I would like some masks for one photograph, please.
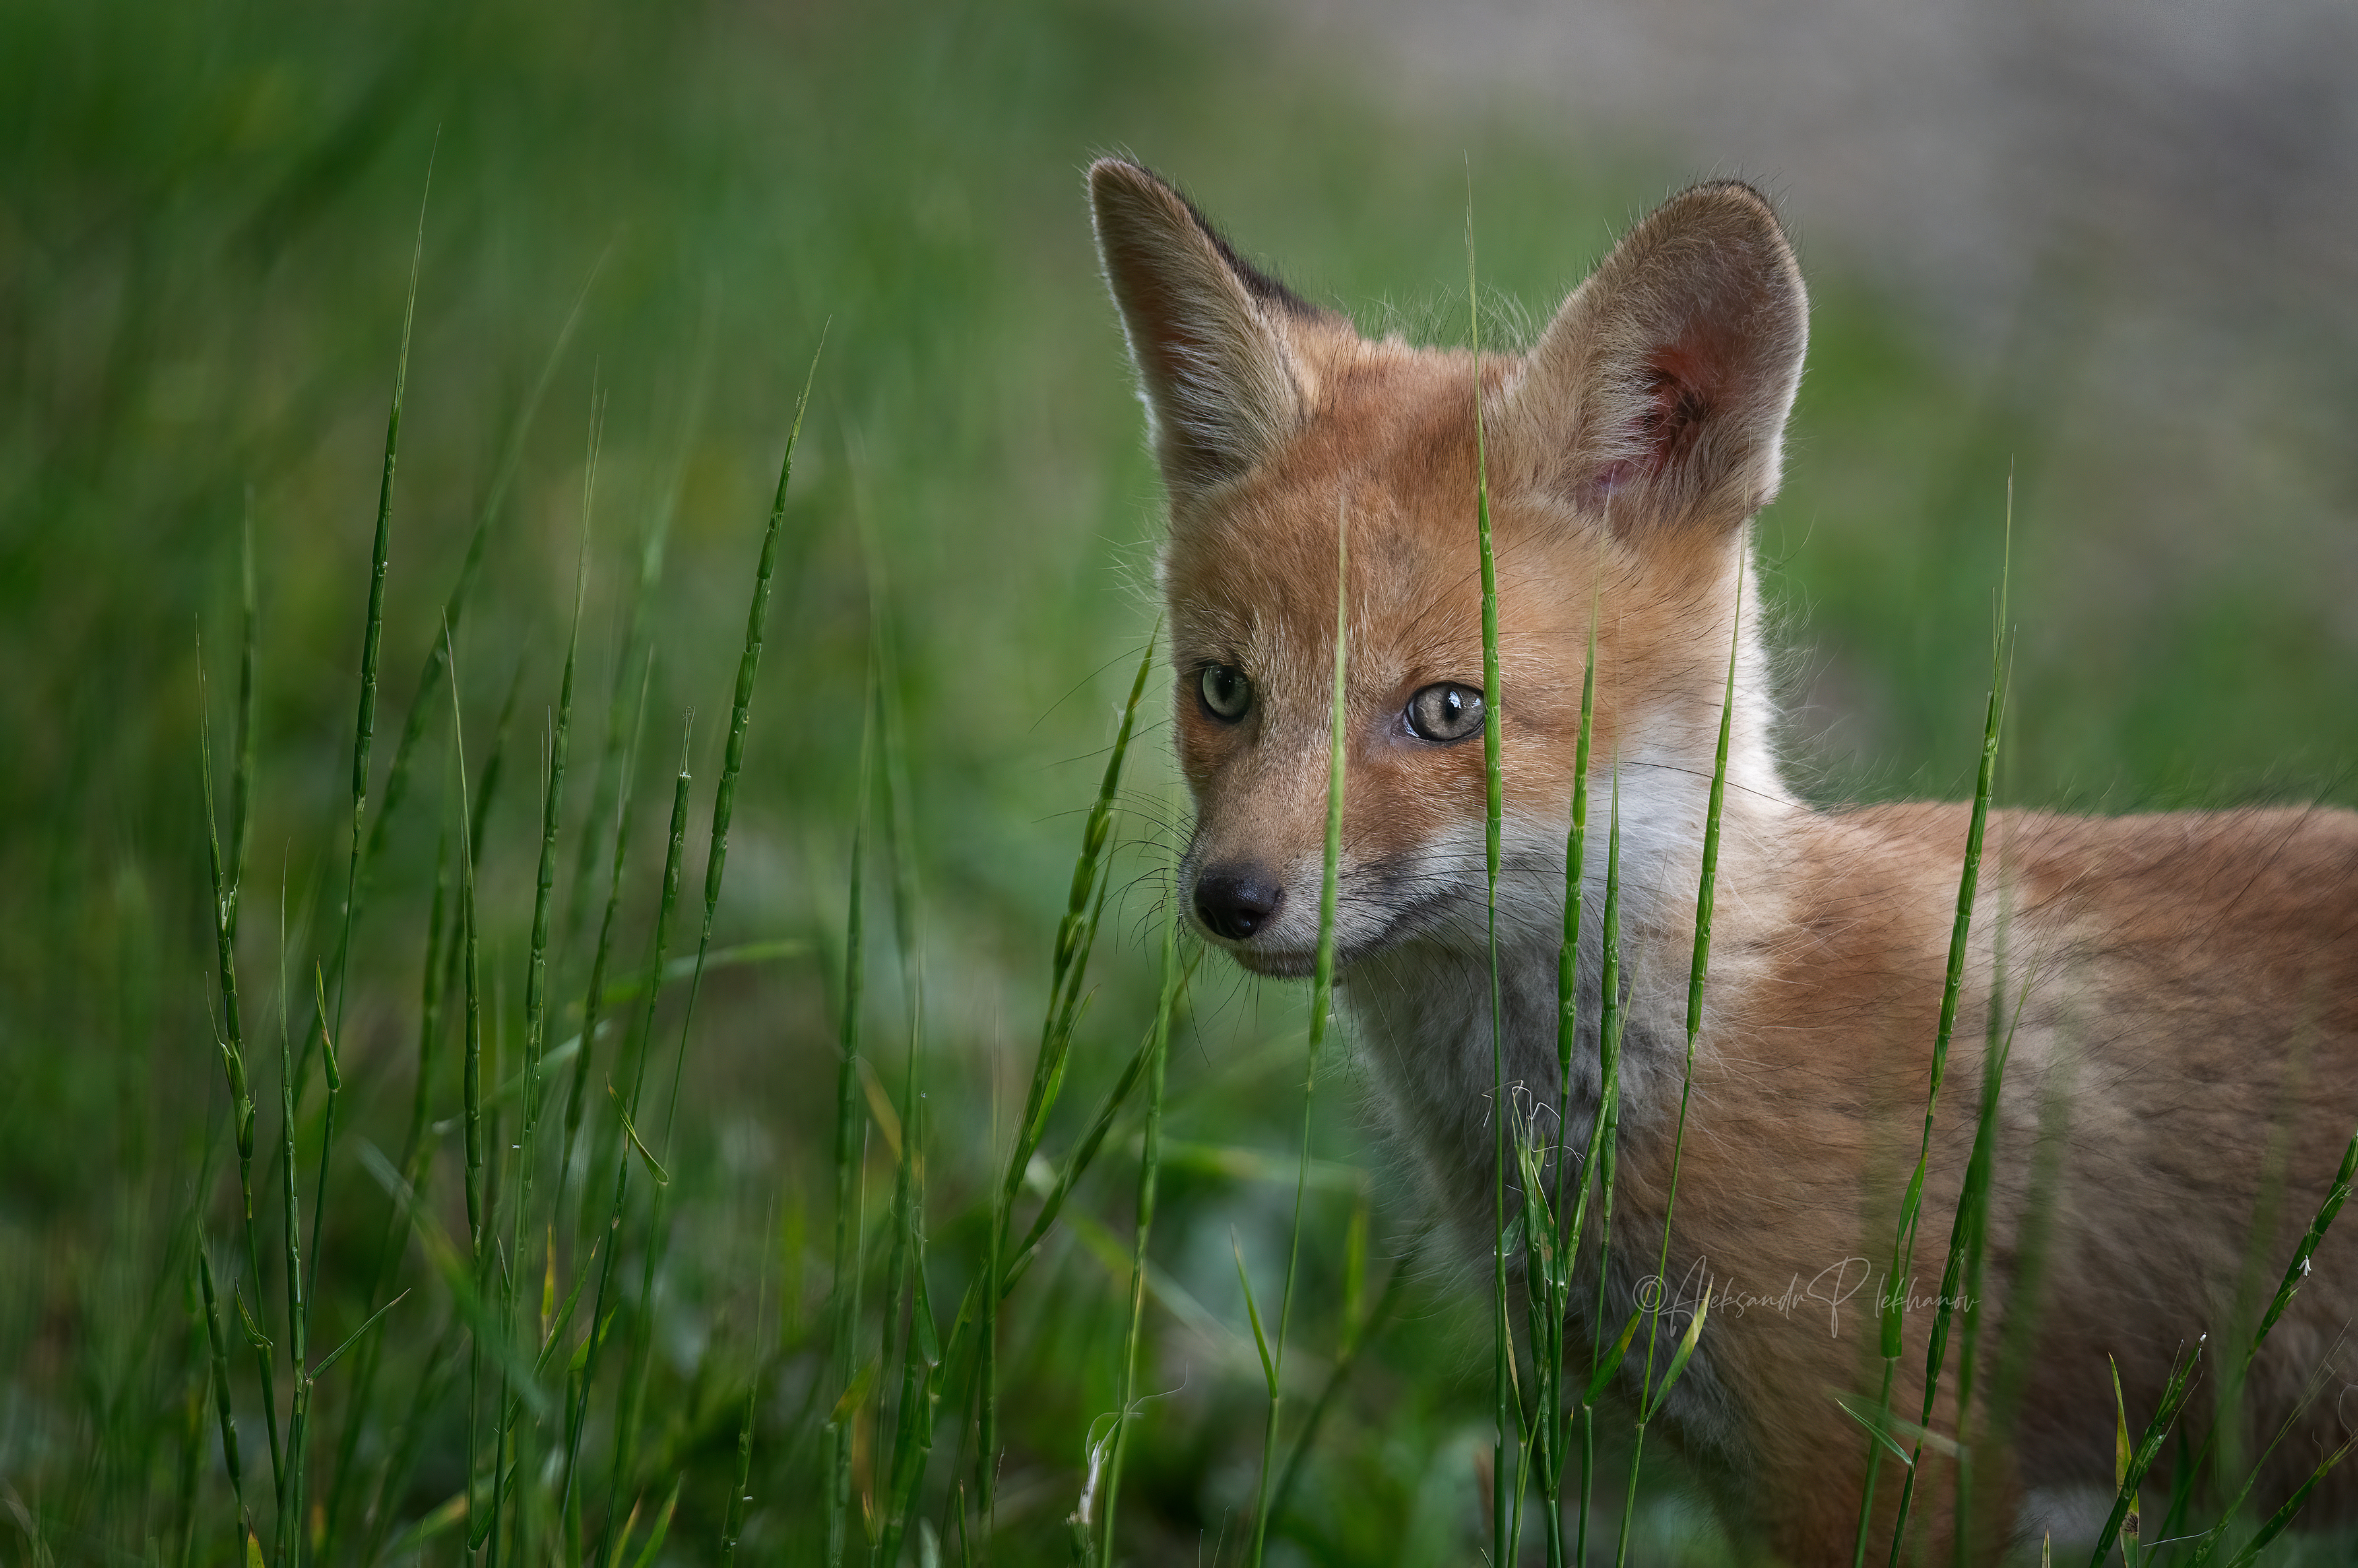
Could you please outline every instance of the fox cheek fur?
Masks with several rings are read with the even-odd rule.
[[[1507,1078],[1557,1098],[1555,993],[1570,779],[1591,626],[1597,649],[1592,827],[1618,785],[1628,1016],[1615,1236],[1660,1238],[1685,1050],[1685,997],[1706,797],[1732,656],[1732,733],[1710,962],[1668,1271],[1765,1303],[1714,1315],[1662,1417],[1742,1539],[1793,1563],[1846,1560],[1860,1511],[1866,1439],[1832,1396],[1879,1375],[1872,1289],[1827,1303],[1818,1282],[1889,1248],[1897,1143],[1921,1125],[1967,812],[1957,805],[1812,810],[1779,777],[1747,524],[1775,492],[1807,335],[1807,300],[1792,254],[1767,201],[1739,184],[1690,189],[1631,228],[1523,354],[1483,356],[1370,341],[1242,261],[1181,195],[1142,168],[1108,158],[1088,174],[1098,250],[1130,346],[1171,506],[1164,559],[1179,753],[1199,811],[1179,891],[1206,935],[1260,973],[1306,974],[1317,935],[1339,527],[1349,535],[1347,792],[1336,935],[1358,1051],[1398,1154],[1470,1257],[1491,1251],[1491,1054],[1481,741],[1432,719],[1482,686],[1481,609],[1473,509],[1478,396],[1497,546],[1505,838],[1498,897]],[[2096,819],[1995,813],[1931,1159],[1921,1234],[1946,1237],[1965,1164],[2001,924],[2010,931],[2006,975],[2035,977],[2010,1032],[1988,1231],[1988,1333],[2028,1346],[2017,1411],[1958,1410],[1945,1388],[1932,1424],[1975,1445],[1976,1540],[1988,1553],[2079,1489],[2110,1493],[2114,1358],[2132,1409],[2152,1409],[2177,1346],[2224,1334],[2249,1246],[2280,1260],[2321,1196],[2358,1114],[2358,816],[2310,809]],[[2268,1509],[2351,1432],[2340,1404],[2297,1398],[2358,1301],[2358,1226],[2331,1232],[2245,1386],[2246,1410],[2286,1440],[2252,1497]],[[1584,874],[1583,1034],[1559,1116],[1568,1146],[1581,1144],[1595,1110],[1600,832]],[[1926,1480],[1915,1503],[1931,1562],[1947,1557],[1953,1487]],[[1602,1311],[1617,1325],[1638,1295],[1637,1248],[1616,1246]],[[1931,1313],[1909,1313],[1903,1361],[1920,1381]],[[2274,1136],[2285,1184],[2267,1224],[2263,1151]],[[2310,1506],[2347,1510],[2350,1484],[2337,1474]],[[2029,1172],[2045,1162],[2052,1186],[2034,1216]],[[1898,1487],[1877,1496],[1886,1540]]]

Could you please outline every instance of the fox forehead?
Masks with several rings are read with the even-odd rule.
[[[1169,611],[1184,738],[1192,686],[1206,665],[1235,665],[1252,678],[1262,710],[1255,730],[1324,730],[1329,711],[1338,527],[1348,526],[1349,708],[1371,719],[1429,683],[1483,684],[1480,563],[1476,512],[1477,443],[1473,355],[1358,340],[1347,327],[1333,327],[1301,369],[1316,399],[1296,432],[1249,472],[1207,492],[1177,495],[1159,573]],[[1686,658],[1700,626],[1687,601],[1699,585],[1722,588],[1719,556],[1661,537],[1635,551],[1530,474],[1538,466],[1486,412],[1480,462],[1487,476],[1498,574],[1502,718],[1531,738],[1574,722],[1596,585],[1606,599],[1604,641],[1641,659]],[[1522,366],[1514,357],[1486,356],[1481,364],[1482,405],[1493,411]]]
[[[1297,676],[1323,710],[1335,616],[1337,528],[1348,526],[1354,686],[1418,667],[1448,666],[1458,678],[1480,676],[1478,558],[1472,514],[1476,459],[1472,355],[1366,342],[1336,329],[1302,367],[1316,399],[1297,432],[1249,474],[1175,508],[1161,570],[1182,677],[1209,662],[1245,666],[1273,697]],[[1483,381],[1494,390],[1506,368],[1494,360],[1483,365]]]

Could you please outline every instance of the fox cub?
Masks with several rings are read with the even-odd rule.
[[[1682,1327],[1707,1283],[1714,1304],[1660,1423],[1752,1550],[1796,1564],[1849,1560],[1869,1442],[1837,1394],[1873,1400],[1882,1371],[1877,1322],[1898,1198],[1920,1135],[1969,806],[1923,804],[1826,812],[1803,804],[1781,779],[1748,528],[1779,485],[1782,433],[1802,369],[1808,306],[1795,258],[1766,200],[1734,182],[1688,189],[1632,228],[1522,353],[1472,354],[1372,340],[1246,263],[1174,188],[1133,163],[1107,158],[1088,172],[1098,245],[1136,368],[1171,510],[1161,575],[1172,630],[1176,747],[1198,811],[1179,893],[1207,938],[1257,975],[1304,976],[1314,959],[1325,826],[1338,525],[1349,529],[1347,800],[1336,921],[1341,993],[1390,1141],[1466,1250],[1487,1257],[1494,1213],[1476,399],[1479,397],[1498,565],[1504,828],[1498,917],[1507,1078],[1545,1103],[1558,1098],[1556,996],[1568,805],[1593,615],[1598,791],[1619,777],[1627,1024],[1606,1333],[1665,1288]],[[2135,1423],[2158,1404],[2173,1359],[2208,1335],[2202,1385],[2184,1421],[2199,1439],[2265,1304],[2358,1126],[2358,816],[2322,809],[2097,818],[1996,813],[1930,1168],[1893,1409],[1920,1411],[1931,1306],[1971,1143],[2000,925],[2011,1047],[2003,1079],[1980,1334],[1985,1366],[1972,1410],[1955,1409],[1953,1356],[1932,1429],[1972,1446],[1976,1556],[2043,1530],[2095,1531],[2115,1487],[2113,1362]],[[2241,1390],[2245,1454],[2282,1431],[2252,1500],[2271,1509],[2358,1423],[2358,1380],[2335,1357],[2358,1294],[2358,1222],[2328,1238]],[[1666,1281],[1648,1281],[1662,1226],[1685,1053],[1684,1014],[1704,827],[1732,643],[1735,689],[1714,930]],[[1592,848],[1584,872],[1584,1045],[1550,1137],[1583,1149],[1601,1094],[1595,1035],[1604,853]],[[1912,1504],[1931,1562],[1948,1559],[1957,1487],[1936,1443]],[[1889,1461],[1877,1501],[1883,1553],[1899,1487]]]

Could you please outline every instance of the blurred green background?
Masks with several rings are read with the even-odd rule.
[[[199,1372],[185,1297],[191,1215],[231,1235],[235,1189],[220,1152],[228,1109],[209,1022],[199,651],[227,767],[243,519],[251,516],[261,615],[259,785],[242,954],[256,1039],[275,1041],[285,985],[327,960],[345,855],[356,669],[383,432],[421,200],[423,267],[395,509],[378,784],[503,443],[579,298],[579,317],[491,535],[483,579],[455,642],[471,765],[513,688],[508,781],[485,829],[485,960],[512,1017],[529,911],[536,740],[556,686],[582,529],[585,452],[602,421],[560,909],[575,887],[598,738],[646,544],[662,539],[643,778],[622,952],[644,953],[661,844],[659,784],[686,746],[697,822],[715,773],[760,524],[804,368],[827,337],[794,483],[719,938],[795,939],[805,956],[717,975],[699,1012],[664,1265],[654,1371],[664,1459],[687,1476],[671,1557],[707,1562],[735,1460],[733,1390],[763,1379],[748,1544],[761,1561],[814,1561],[837,986],[872,574],[906,715],[917,862],[925,903],[937,1311],[971,1269],[978,1195],[1020,1097],[1078,826],[1130,673],[1152,623],[1158,492],[1118,331],[1095,273],[1079,174],[1089,157],[1125,151],[1184,182],[1248,251],[1371,330],[1462,336],[1463,214],[1471,170],[1487,308],[1508,330],[1542,319],[1628,219],[1684,179],[1713,170],[1636,125],[1572,138],[1524,95],[1409,90],[1252,8],[1027,4],[443,5],[19,1],[0,10],[0,1485],[16,1524],[61,1561],[178,1560],[189,1391]],[[1795,778],[1825,801],[1969,787],[2011,471],[2014,597],[2023,633],[2004,790],[2012,802],[2106,810],[2255,798],[2350,799],[2358,698],[2349,601],[2353,485],[2332,377],[2289,380],[2300,418],[2190,467],[2184,428],[2088,347],[2108,297],[2102,255],[2046,261],[2006,309],[1960,323],[1904,271],[1816,231],[1820,192],[1769,177],[1801,239],[1816,306],[1783,497],[1762,520],[1790,665]],[[1260,1402],[1229,1245],[1274,1277],[1290,1195],[1302,998],[1206,964],[1173,1058],[1171,1135],[1214,1149],[1259,1152],[1277,1181],[1238,1179],[1237,1160],[1180,1161],[1153,1253],[1203,1321],[1152,1305],[1124,1533],[1141,1560],[1234,1561],[1258,1452]],[[1325,1096],[1318,1151],[1340,1172],[1314,1201],[1299,1344],[1314,1359],[1333,1350],[1345,1235],[1366,1206],[1379,1282],[1394,1266],[1414,1275],[1357,1379],[1326,1422],[1280,1551],[1290,1562],[1471,1562],[1487,1339],[1437,1263],[1412,1248],[1412,1212],[1357,1130],[1347,1087]],[[354,1327],[384,1197],[350,1155],[396,1140],[413,1072],[425,912],[447,816],[446,718],[421,763],[357,936],[343,1043],[347,1150],[331,1172],[317,1343]],[[1111,1403],[1125,1283],[1065,1232],[1009,1308],[1001,1552],[1062,1561],[1088,1444]],[[1150,957],[1167,856],[1184,823],[1161,747],[1160,697],[1131,774],[1098,989],[1051,1149],[1061,1150],[1152,1007]],[[439,1419],[393,1529],[427,1516],[460,1484],[455,1417]],[[1714,1560],[1709,1527],[1666,1479],[1653,1498],[1656,1560]],[[387,1321],[386,1365],[416,1374],[447,1312],[429,1289]],[[1126,1248],[1133,1165],[1117,1153],[1076,1203]],[[901,1021],[888,943],[868,993],[873,1037],[892,1041]],[[227,1519],[227,1486],[207,1414],[194,1506]],[[586,944],[560,947],[559,993],[579,996]],[[456,1213],[446,1121],[433,1201]]]

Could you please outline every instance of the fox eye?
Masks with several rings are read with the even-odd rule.
[[[1460,741],[1478,731],[1483,726],[1485,703],[1481,690],[1455,683],[1442,683],[1422,688],[1412,697],[1403,714],[1410,730],[1421,739],[1437,742]]]
[[[1199,697],[1206,712],[1224,722],[1234,723],[1241,719],[1249,708],[1252,697],[1251,683],[1242,671],[1228,665],[1215,664],[1206,665],[1201,672],[1198,687]]]

